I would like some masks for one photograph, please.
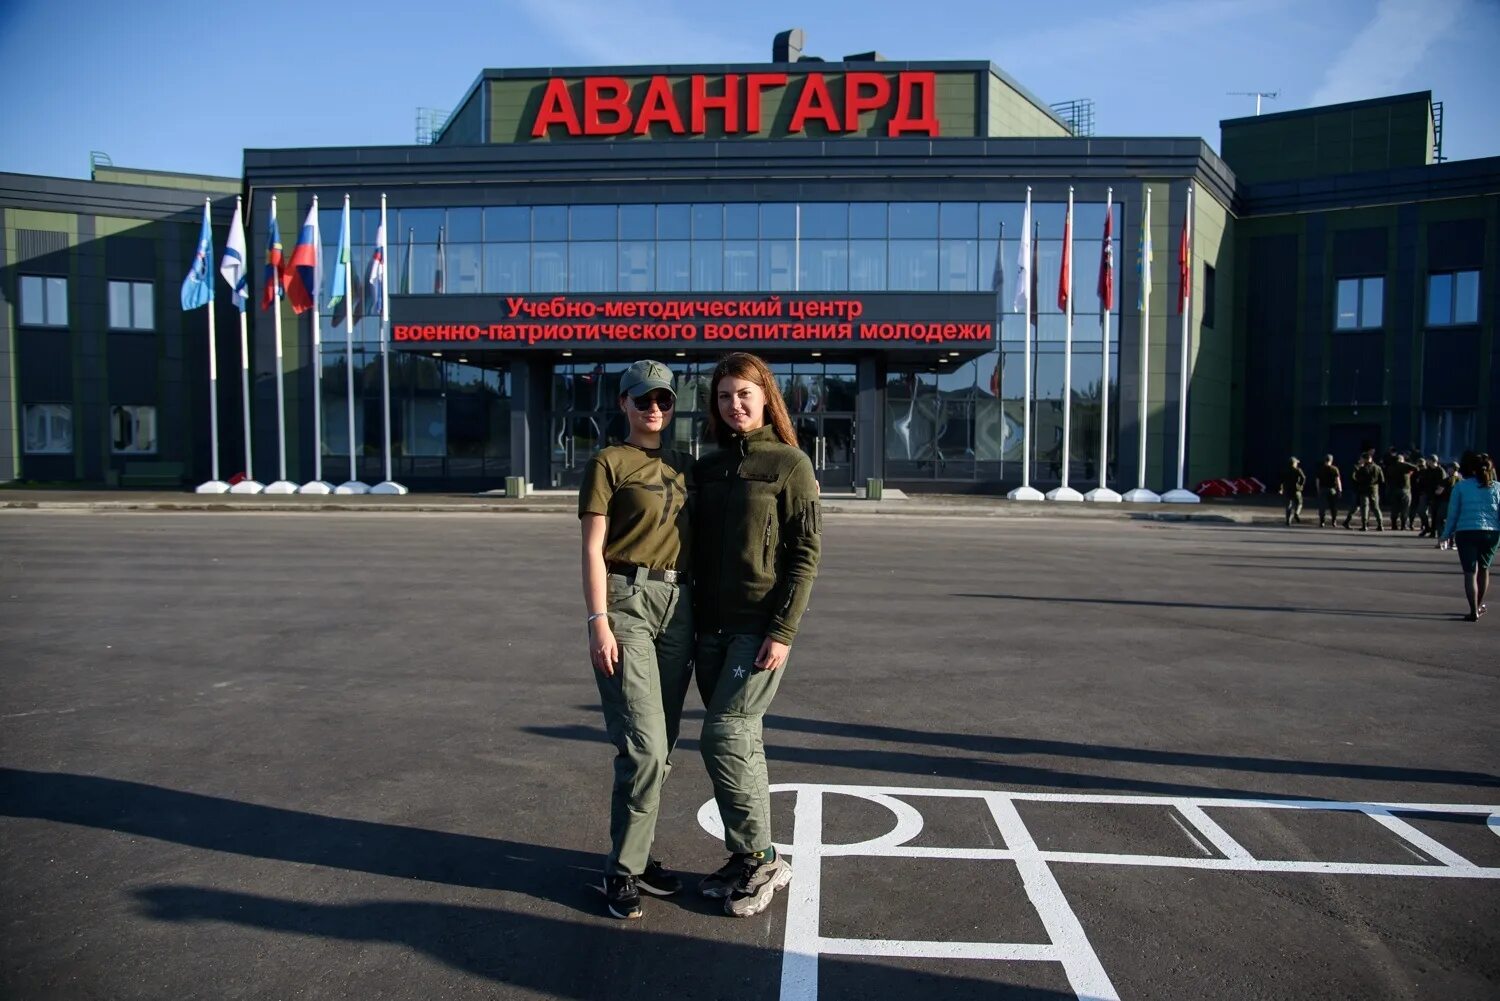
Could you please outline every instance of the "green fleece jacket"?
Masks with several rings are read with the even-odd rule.
[[[809,458],[799,448],[782,443],[769,425],[744,435],[732,435],[729,445],[697,461],[692,474],[696,490],[693,519],[695,625],[698,630],[766,635],[790,645],[808,605],[821,554],[819,490]]]

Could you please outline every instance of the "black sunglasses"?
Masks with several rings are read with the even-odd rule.
[[[655,391],[639,397],[632,397],[632,403],[637,410],[644,412],[648,410],[653,403],[663,412],[672,410],[675,404],[675,398],[671,393],[664,391]]]

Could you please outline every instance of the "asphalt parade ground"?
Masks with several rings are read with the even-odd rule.
[[[0,994],[7,998],[768,998],[1493,998],[1500,995],[1500,613],[1466,624],[1456,558],[1408,535],[1100,519],[829,516],[822,574],[766,729],[778,838],[797,875],[766,915],[735,921],[701,898],[648,899],[642,921],[611,921],[591,887],[605,846],[610,757],[584,646],[576,521],[565,514],[128,513],[0,511]],[[694,691],[658,831],[658,854],[693,877],[717,868],[724,855],[697,746],[702,707]]]

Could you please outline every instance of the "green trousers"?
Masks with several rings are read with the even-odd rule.
[[[678,736],[683,705],[692,672],[693,641],[691,593],[688,587],[647,580],[642,573],[633,578],[612,574],[607,577],[608,618],[621,654],[612,677],[594,671],[601,698],[608,735],[616,750],[610,820],[611,851],[604,870],[610,875],[640,875],[647,865],[654,838],[662,789],[671,769],[670,756]]]
[[[772,846],[772,835],[767,768],[764,753],[762,720],[787,669],[786,665],[775,671],[756,670],[753,665],[764,639],[762,635],[712,633],[699,636],[696,654],[697,684],[706,709],[701,741],[701,751],[725,828],[725,845],[730,852],[757,852]]]

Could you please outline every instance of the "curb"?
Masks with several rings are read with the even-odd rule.
[[[250,499],[230,501],[206,497],[202,499],[41,499],[0,496],[0,510],[85,513],[335,513],[422,514],[542,514],[571,517],[576,513],[572,502],[539,504],[522,501],[408,501],[387,503],[356,499]],[[893,517],[1054,520],[1058,519],[1113,520],[1165,523],[1182,522],[1273,526],[1283,522],[1280,512],[1216,507],[1188,508],[1148,505],[1067,505],[998,501],[981,504],[926,504],[910,501],[831,500],[822,505],[826,514]]]

